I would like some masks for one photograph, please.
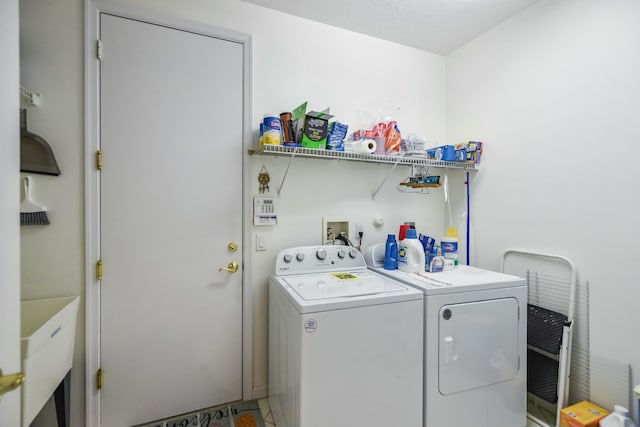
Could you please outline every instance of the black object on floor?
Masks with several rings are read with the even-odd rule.
[[[54,399],[55,403],[58,427],[69,427],[70,409],[70,386],[71,370],[69,370],[54,392]]]

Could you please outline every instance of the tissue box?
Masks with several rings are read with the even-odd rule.
[[[587,401],[582,401],[561,410],[560,415],[560,427],[598,427],[600,420],[609,414],[609,411]]]

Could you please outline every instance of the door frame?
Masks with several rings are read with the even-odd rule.
[[[251,254],[250,247],[251,239],[246,226],[250,223],[251,204],[249,182],[248,152],[252,138],[251,121],[252,41],[250,35],[228,30],[211,25],[162,15],[152,11],[101,0],[85,0],[84,60],[85,144],[84,168],[85,172],[85,337],[86,341],[85,356],[85,412],[86,426],[100,426],[100,395],[96,385],[96,374],[101,365],[100,354],[100,284],[96,277],[96,263],[100,256],[100,176],[96,168],[96,153],[101,145],[100,139],[99,104],[100,100],[99,83],[100,71],[97,58],[97,42],[99,34],[99,17],[101,12],[218,38],[242,44],[243,50],[243,110],[242,205],[243,278],[242,307],[242,395],[245,400],[253,399],[253,311],[252,268],[245,268]]]
[[[3,238],[0,244],[0,368],[6,376],[21,371],[20,335],[21,285],[20,225],[17,220],[20,209],[20,193],[18,185],[20,178],[20,144],[19,131],[16,125],[19,118],[20,98],[16,89],[20,83],[20,21],[18,0],[12,0],[0,3],[0,54],[4,62],[0,72],[0,92],[3,96],[0,100],[0,138],[3,142],[0,146],[0,192],[2,196],[2,206],[0,206],[0,234]],[[21,387],[3,395],[0,401],[0,425],[21,425]]]

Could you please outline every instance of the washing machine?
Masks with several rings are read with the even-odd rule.
[[[368,269],[361,252],[348,246],[311,246],[286,249],[277,256],[275,270],[269,281],[269,333],[268,388],[269,402],[277,427],[380,427],[399,426],[422,427],[423,379],[423,297],[420,291]]]
[[[365,252],[366,261],[372,271],[380,273],[420,290],[424,295],[425,320],[424,329],[424,419],[426,427],[458,427],[462,426],[489,427],[526,427],[526,320],[527,288],[524,279],[514,276],[462,265],[451,271],[413,274],[384,269],[384,244],[369,247]]]

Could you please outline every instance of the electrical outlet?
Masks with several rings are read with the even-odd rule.
[[[354,245],[360,249],[361,243],[362,245],[362,240],[364,236],[364,229],[362,225],[358,224],[355,225]]]

